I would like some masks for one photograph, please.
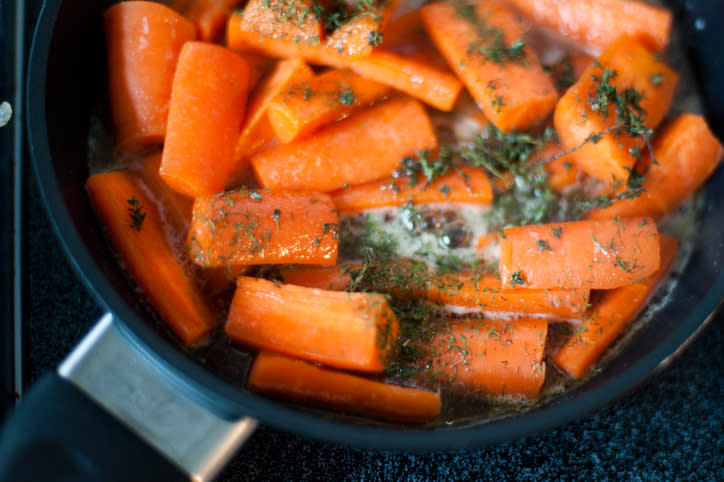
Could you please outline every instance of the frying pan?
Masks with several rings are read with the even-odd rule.
[[[211,477],[254,427],[254,419],[312,437],[367,447],[418,449],[444,449],[474,447],[547,429],[590,412],[631,389],[679,350],[703,326],[724,296],[724,275],[720,272],[724,254],[724,173],[720,170],[708,183],[704,197],[703,220],[690,262],[666,308],[631,342],[627,349],[587,383],[515,417],[474,421],[451,427],[420,428],[379,424],[322,411],[309,411],[256,396],[241,387],[250,356],[240,351],[211,348],[200,354],[187,353],[156,323],[117,267],[92,213],[83,187],[88,175],[87,138],[90,114],[105,84],[101,14],[110,2],[70,0],[46,4],[36,32],[28,74],[28,131],[35,170],[49,212],[70,259],[91,292],[111,314],[106,315],[58,370],[38,382],[5,428],[0,443],[0,480],[20,480],[23,470],[36,470],[27,479],[42,480],[65,473],[90,480],[163,480]],[[698,64],[700,78],[709,80],[711,87],[703,86],[711,124],[721,139],[724,132],[724,99],[713,97],[723,66],[710,58]],[[695,2],[710,23],[707,29],[690,31],[694,47],[723,45],[706,35],[721,35],[723,30],[710,24],[719,17],[715,2]],[[38,459],[38,450],[48,462],[42,467],[26,462]]]

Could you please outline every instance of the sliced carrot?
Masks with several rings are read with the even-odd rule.
[[[378,294],[329,291],[286,284],[282,285],[263,279],[242,276],[237,279],[237,287],[230,309],[226,326],[226,333],[234,342],[307,360],[319,362],[334,367],[369,372],[380,372],[399,331],[398,323],[384,296]]]
[[[314,0],[249,0],[242,13],[236,13],[240,21],[239,25],[240,29],[246,32],[250,32],[271,40],[276,39],[282,39],[299,44],[320,45],[324,36],[324,26],[321,20],[313,12]]]
[[[458,171],[452,172],[428,184],[423,180],[416,180],[403,176],[340,189],[331,193],[332,198],[339,212],[351,212],[387,206],[400,206],[410,201],[416,204],[449,202],[454,203],[472,203],[484,205],[491,204],[493,197],[492,187],[488,178],[482,170],[470,167],[461,167]]]
[[[662,234],[660,238],[661,264],[657,272],[638,283],[604,292],[592,312],[578,325],[572,326],[573,332],[565,344],[553,354],[552,360],[560,368],[578,379],[586,374],[603,353],[623,331],[628,324],[649,299],[671,267],[678,248],[678,242],[674,238]]]
[[[359,112],[337,123],[321,128],[312,136],[288,144],[271,147],[258,152],[251,157],[250,161],[261,186],[273,189],[310,190],[326,192],[341,188],[348,184],[360,184],[390,175],[404,157],[419,151],[437,148],[437,142],[432,126],[423,106],[413,99],[405,97],[397,97]]]
[[[672,19],[672,13],[667,9],[641,1],[627,0],[509,0],[522,13],[537,24],[550,29],[586,48],[596,51],[605,49],[620,36],[626,34],[635,38],[654,51],[664,51],[669,42]]]
[[[657,163],[649,166],[642,184],[644,191],[636,198],[617,201],[609,207],[591,212],[587,217],[595,219],[610,218],[617,216],[650,216],[659,218],[675,210],[700,187],[713,172],[721,161],[724,151],[721,144],[711,132],[703,116],[691,114],[683,114],[660,129],[653,144],[653,153]],[[649,159],[646,152],[642,159]]]
[[[349,412],[393,421],[420,422],[432,420],[439,414],[441,407],[440,393],[420,389],[397,386],[323,368],[305,362],[261,351],[257,356],[252,366],[247,383],[249,389],[276,397],[339,409]]]
[[[210,42],[218,42],[223,39],[223,33],[230,13],[238,4],[240,0],[189,0],[187,1],[175,1],[170,3],[171,8],[175,7],[175,3],[179,4],[177,10],[196,25],[199,40]]]
[[[500,241],[500,275],[505,287],[544,289],[611,289],[636,282],[649,276],[659,268],[659,235],[655,222],[650,218],[619,218],[615,219],[576,221],[555,224],[522,226],[505,229]]]
[[[495,275],[489,274],[484,275],[468,272],[441,274],[434,276],[428,284],[426,297],[432,301],[443,304],[463,307],[481,312],[503,314],[517,316],[528,316],[537,315],[542,317],[558,319],[579,319],[588,308],[589,296],[589,289],[547,289],[501,288],[501,281]]]
[[[384,32],[383,46],[386,49],[401,43],[406,43],[410,37],[424,34],[424,27],[420,13],[420,9],[413,9],[395,18],[390,20]]]
[[[223,47],[203,42],[188,42],[183,47],[175,76],[169,111],[168,126],[160,170],[161,176],[173,189],[192,198],[222,192],[234,168],[233,157],[236,139],[241,129],[247,98],[248,66],[243,58]],[[199,72],[204,72],[204,76],[199,76]]]
[[[178,57],[184,43],[196,39],[196,31],[193,23],[171,9],[159,3],[140,1],[127,1],[118,3],[108,8],[104,15],[104,23],[106,40],[111,112],[116,129],[116,141],[122,149],[153,143],[162,143],[165,134],[173,79]]]
[[[250,93],[254,92],[257,85],[262,78],[271,68],[275,64],[274,60],[262,55],[250,53],[244,53],[244,59],[246,60],[249,67],[249,77],[248,88]],[[246,115],[248,116],[252,114],[251,107],[253,97],[250,100]]]
[[[614,87],[619,98],[626,89],[633,89],[641,98],[639,102],[642,112],[632,112],[641,117],[648,128],[655,129],[662,120],[672,101],[679,75],[630,37],[622,37],[610,45],[558,102],[554,116],[554,123],[564,149],[576,149],[571,155],[571,162],[586,173],[607,182],[626,181],[645,143],[640,135],[631,135],[624,130],[613,102],[602,102],[609,97],[600,95],[601,90],[608,91]],[[599,138],[591,141],[592,135]],[[615,129],[616,124],[622,128]]]
[[[177,232],[184,233],[188,230],[192,213],[193,199],[182,194],[172,189],[161,177],[159,171],[161,163],[161,155],[159,154],[150,157],[143,161],[140,173],[141,178],[150,191],[158,198],[162,205],[166,215],[165,217]]]
[[[421,10],[422,19],[426,29],[440,51],[457,74],[488,119],[503,132],[527,128],[546,118],[553,111],[558,95],[550,77],[546,74],[529,46],[523,45],[523,30],[513,13],[499,3],[486,0],[478,0],[470,3],[458,3],[441,2],[425,5]]]
[[[195,345],[213,330],[216,325],[214,318],[177,259],[165,233],[162,219],[136,177],[127,170],[92,175],[85,184],[92,203],[113,245],[122,259],[130,275],[147,296],[160,315],[179,338],[188,346]]]
[[[229,267],[254,264],[304,264],[335,265],[337,257],[337,231],[338,217],[330,197],[322,193],[279,191],[257,191],[241,189],[216,195],[196,198],[193,207],[193,214],[188,240],[191,260],[203,267]]]
[[[426,364],[426,374],[439,382],[466,387],[470,391],[493,396],[520,396],[530,398],[537,397],[545,380],[546,366],[543,357],[547,334],[548,324],[545,320],[533,319],[521,319],[509,322],[481,321],[473,320],[469,321],[449,320],[446,328],[431,341],[432,359]]]
[[[549,174],[548,183],[553,189],[559,192],[563,191],[567,188],[575,185],[579,182],[583,175],[582,171],[573,165],[572,160],[572,154],[564,154],[544,164],[544,165]],[[555,143],[551,142],[538,151],[531,160],[531,162],[543,161],[560,154],[561,148]]]
[[[279,272],[280,279],[285,283],[312,288],[340,291],[350,286],[352,282],[352,278],[351,273],[363,268],[361,264],[351,263],[346,264],[331,266],[296,266],[280,267]]]
[[[327,38],[326,45],[340,53],[353,58],[367,57],[371,54],[373,47],[382,45],[388,20],[393,10],[397,6],[398,0],[384,0],[368,8],[367,2],[350,1],[345,3],[352,5],[352,17],[342,25],[336,28]]]
[[[281,91],[268,106],[269,121],[279,141],[286,144],[299,137],[303,137],[321,126],[346,118],[354,112],[368,106],[390,94],[391,89],[387,86],[360,76],[346,69],[333,69],[311,79],[297,80],[288,88]]]
[[[301,59],[280,60],[271,72],[261,82],[250,98],[246,117],[240,134],[236,144],[234,158],[237,170],[241,167],[244,160],[261,147],[274,139],[274,132],[268,118],[268,108],[271,101],[281,92],[287,89],[296,81],[301,81],[313,78],[314,74],[307,64]]]

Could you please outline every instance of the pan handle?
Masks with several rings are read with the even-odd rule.
[[[168,378],[130,338],[130,334],[110,314],[106,314],[60,366],[57,373],[48,374],[36,383],[8,421],[0,436],[0,480],[187,480],[202,481],[211,480],[255,429],[257,422],[250,418],[228,420],[178,393]]]

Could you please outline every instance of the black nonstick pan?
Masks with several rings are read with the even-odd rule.
[[[5,430],[0,447],[0,467],[11,481],[21,467],[45,470],[37,464],[28,464],[41,450],[50,473],[88,474],[88,478],[165,480],[191,472],[204,479],[212,475],[255,426],[254,419],[313,437],[361,446],[413,449],[446,449],[478,446],[550,428],[594,410],[631,389],[664,362],[701,328],[724,296],[724,275],[720,272],[724,254],[724,174],[720,172],[707,184],[702,224],[692,257],[669,304],[622,353],[586,384],[521,415],[493,421],[475,421],[449,428],[422,429],[378,425],[323,412],[312,412],[264,399],[245,391],[222,366],[237,367],[240,380],[250,358],[237,350],[226,359],[211,350],[199,357],[185,352],[156,324],[116,266],[88,204],[83,184],[88,176],[87,137],[90,116],[103,84],[103,47],[100,17],[108,3],[68,0],[61,3],[47,3],[38,27],[29,66],[27,111],[30,146],[37,176],[50,214],[70,258],[91,291],[110,312],[58,371],[39,382]],[[704,104],[712,109],[709,119],[721,139],[723,114],[712,97]],[[721,34],[711,24],[704,30],[691,29],[693,47],[722,45],[715,42],[705,44],[697,36]],[[699,64],[702,80],[715,78],[716,61]],[[158,462],[173,458],[171,465],[149,465],[154,456]],[[717,7],[712,4],[709,19],[717,19]],[[30,479],[41,480],[48,477],[36,472]],[[110,475],[100,477],[101,470],[111,468]],[[108,412],[124,420],[120,425]],[[151,428],[140,426],[150,418]]]

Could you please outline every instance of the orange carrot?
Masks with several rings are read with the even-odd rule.
[[[142,1],[127,1],[115,4],[106,10],[104,20],[107,50],[111,112],[116,129],[116,140],[122,149],[163,141],[165,133],[174,72],[179,54],[184,43],[195,39],[196,31],[192,23],[171,9],[158,3]]]
[[[410,201],[415,204],[448,202],[457,203],[472,203],[484,205],[491,203],[493,198],[492,188],[489,180],[482,170],[470,167],[461,167],[460,169],[439,178],[427,185],[424,178],[420,180],[403,176],[340,189],[331,193],[332,198],[339,212],[350,212],[388,206],[400,206]]]
[[[548,327],[546,320],[530,319],[520,319],[508,322],[448,320],[448,326],[429,343],[433,354],[426,366],[426,374],[441,382],[464,386],[470,391],[495,396],[518,396],[533,398],[538,396],[545,379],[546,368],[543,357]]]
[[[567,188],[577,184],[584,174],[572,164],[572,154],[564,154],[544,164],[545,168],[549,172],[548,183],[554,190],[559,192],[563,191]],[[536,152],[530,162],[543,161],[561,153],[561,148],[555,143],[551,142]]]
[[[335,29],[327,38],[326,45],[341,54],[354,58],[366,57],[371,54],[373,47],[382,45],[387,23],[392,12],[399,0],[384,0],[369,8],[364,2],[349,1],[345,3],[351,6],[352,16],[349,20]]]
[[[510,11],[498,3],[486,0],[479,0],[469,3],[455,4],[447,2],[432,3],[421,8],[421,13],[424,25],[436,45],[490,121],[503,132],[527,128],[544,119],[552,112],[558,97],[555,87],[529,47],[524,45],[522,27]]]
[[[649,166],[642,184],[644,191],[636,198],[617,201],[609,207],[591,212],[587,217],[595,219],[609,218],[617,216],[650,216],[659,218],[675,210],[692,194],[698,189],[717,167],[724,154],[721,144],[710,131],[704,118],[698,115],[683,114],[663,127],[658,133],[653,145],[653,153],[657,163]],[[643,159],[649,159],[645,152]]]
[[[575,288],[610,289],[633,283],[654,273],[659,267],[659,236],[655,222],[650,218],[616,218],[618,219],[575,221],[555,224],[522,226],[505,229],[500,240],[500,274],[505,287],[543,289],[571,289]]]
[[[278,140],[285,144],[310,133],[319,127],[345,118],[354,112],[372,104],[388,95],[391,89],[387,86],[360,76],[346,69],[334,69],[308,80],[298,80],[277,95],[268,106],[268,118]]]
[[[581,317],[588,307],[589,289],[515,289],[501,288],[501,282],[495,275],[489,274],[484,275],[470,272],[461,272],[435,275],[428,284],[426,297],[432,301],[443,304],[464,307],[486,313],[501,313],[518,316],[526,316],[537,315],[548,318],[561,319],[576,319]]]
[[[274,63],[273,59],[260,55],[251,53],[247,53],[243,55],[249,67],[249,75],[248,88],[250,93],[253,93],[255,88],[264,75],[268,72]],[[248,105],[247,116],[251,115],[251,104],[253,100],[253,96]]]
[[[635,38],[654,51],[664,51],[669,43],[672,15],[669,10],[640,1],[629,0],[509,0],[522,13],[537,24],[555,31],[567,38],[586,48],[596,51],[605,49],[620,36],[626,34]]]
[[[660,237],[661,265],[659,270],[649,277],[638,283],[604,292],[592,312],[578,325],[572,326],[573,332],[565,344],[554,353],[552,360],[559,368],[577,378],[586,374],[596,361],[618,336],[649,299],[671,267],[678,248],[678,242],[673,238],[662,234]]]
[[[238,170],[241,166],[244,160],[258,149],[274,139],[274,132],[268,118],[268,108],[271,101],[281,92],[287,89],[296,81],[301,81],[313,78],[314,74],[302,59],[290,59],[279,61],[269,75],[264,79],[253,93],[249,102],[246,118],[236,144],[234,159]]]
[[[143,161],[140,173],[140,177],[148,188],[159,200],[162,206],[165,214],[165,218],[178,232],[185,233],[188,229],[191,218],[193,203],[193,199],[179,193],[171,188],[160,176],[161,154],[154,155]]]
[[[319,45],[324,37],[324,26],[319,18],[312,12],[313,0],[249,0],[242,13],[237,13],[240,29],[245,32],[253,33],[269,40],[280,39],[304,45]]]
[[[341,188],[348,184],[360,184],[390,175],[403,157],[408,156],[417,151],[437,148],[437,141],[429,119],[423,107],[414,99],[397,97],[367,109],[339,122],[322,128],[313,136],[263,150],[252,156],[250,160],[257,178],[262,186],[275,189],[310,190],[326,192]]]
[[[343,290],[351,285],[352,281],[351,273],[362,268],[361,264],[354,263],[348,264],[329,266],[293,266],[281,267],[279,270],[279,276],[284,283],[307,287],[338,291]]]
[[[269,395],[306,403],[311,403],[355,413],[393,421],[422,422],[434,419],[439,414],[441,407],[440,393],[420,389],[398,386],[371,380],[349,374],[326,369],[304,362],[261,351],[257,356],[252,366],[247,383],[249,389]]]
[[[191,0],[184,2],[179,2],[185,4],[178,10],[182,14],[196,25],[199,40],[210,42],[217,42],[223,38],[223,32],[230,13],[240,1],[236,0]]]
[[[329,265],[335,265],[337,256],[337,229],[338,217],[331,199],[323,193],[279,191],[257,191],[241,189],[211,196],[196,198],[193,207],[193,215],[188,237],[188,243],[191,259],[202,267],[230,267],[253,264],[283,264],[287,263]]]
[[[420,34],[424,34],[424,28],[420,13],[420,9],[413,9],[403,14],[396,18],[390,20],[384,32],[383,46],[386,49],[401,43],[406,43],[409,38]]]
[[[312,63],[339,68],[348,68],[367,78],[389,86],[406,93],[440,110],[450,111],[453,107],[462,86],[459,80],[453,75],[430,64],[424,60],[405,57],[394,53],[375,49],[369,56],[353,59],[338,53],[332,49],[292,41],[266,37],[254,32],[247,32],[242,29],[242,22],[239,14],[235,14],[230,17],[227,27],[227,44],[230,49],[241,51],[257,51],[273,57],[290,58],[301,57]]]
[[[179,263],[164,231],[162,220],[152,202],[146,195],[136,177],[127,170],[92,175],[87,182],[86,187],[92,203],[115,248],[119,254],[133,279],[145,293],[160,315],[179,338],[188,346],[195,345],[216,326],[213,316]]]
[[[609,46],[596,62],[592,63],[583,75],[566,93],[557,104],[554,116],[554,123],[564,149],[576,149],[571,155],[571,162],[586,173],[607,182],[626,181],[641,150],[645,145],[641,135],[626,129],[624,122],[631,114],[641,118],[646,128],[655,129],[663,118],[672,100],[679,75],[630,37],[622,37]],[[620,117],[614,102],[617,99],[627,100],[627,112]],[[631,99],[640,96],[640,111],[635,108]],[[615,96],[601,93],[603,91],[611,93],[612,89],[616,91]]]
[[[381,372],[384,368],[384,362],[399,332],[398,322],[383,295],[366,293],[352,293],[323,290],[292,285],[282,285],[263,279],[242,276],[237,279],[237,287],[230,309],[226,326],[226,333],[234,342],[340,368],[369,372]]]
[[[160,170],[161,176],[173,189],[192,198],[221,192],[234,169],[233,158],[235,143],[240,130],[246,103],[248,75],[248,66],[242,57],[222,47],[202,42],[187,42],[181,52],[175,77],[169,111],[168,126]]]

